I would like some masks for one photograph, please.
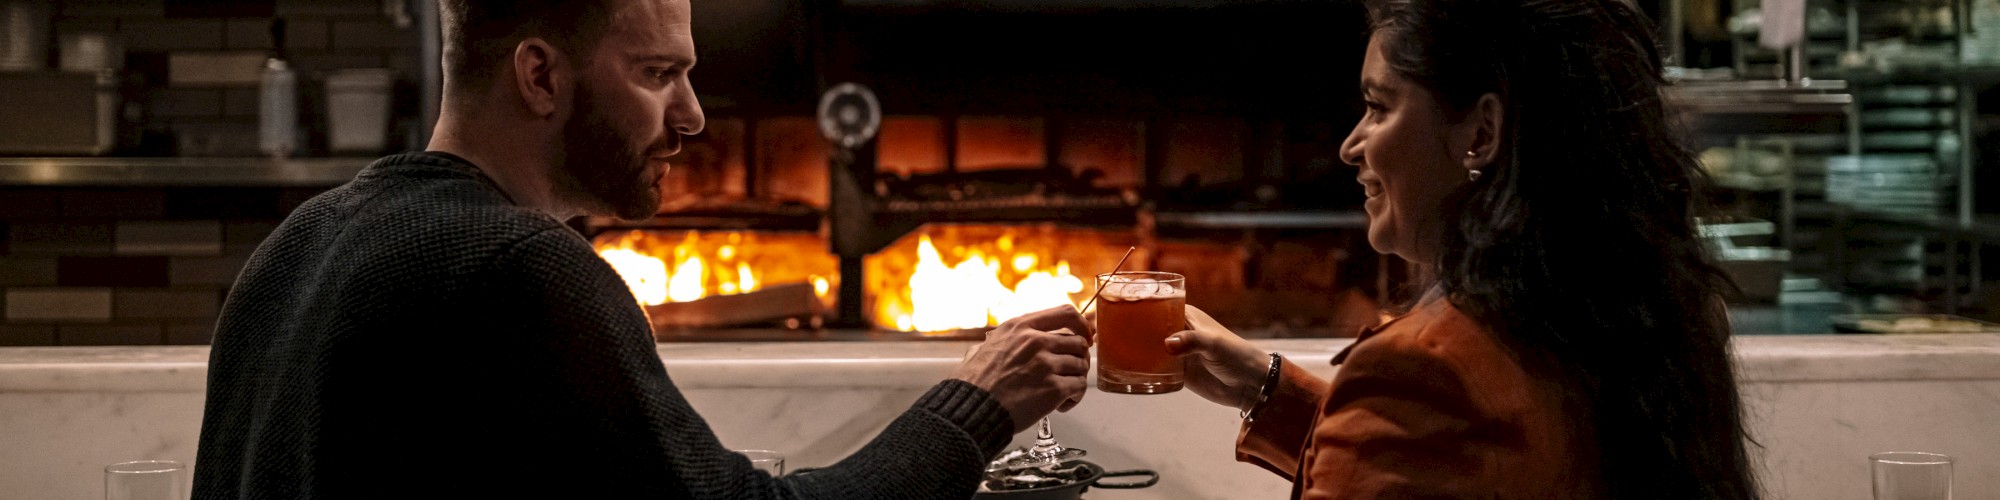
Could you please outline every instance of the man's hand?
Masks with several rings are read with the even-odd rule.
[[[1025,315],[1003,323],[988,333],[984,342],[974,346],[952,376],[988,391],[1009,411],[1017,432],[1027,429],[1049,413],[1059,408],[1066,411],[1080,401],[1087,389],[1091,329],[1074,307],[1065,305]]]

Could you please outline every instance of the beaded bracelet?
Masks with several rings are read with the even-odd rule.
[[[1241,410],[1240,417],[1247,422],[1253,422],[1252,413],[1268,399],[1275,391],[1282,364],[1282,356],[1274,351],[1270,354],[1271,360],[1267,376],[1256,400],[1249,406]]]

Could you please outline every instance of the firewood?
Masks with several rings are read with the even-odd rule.
[[[665,329],[704,328],[718,328],[751,325],[791,318],[809,316],[821,312],[823,306],[810,283],[796,283],[771,286],[747,293],[713,296],[687,302],[671,302],[645,307],[655,331]]]

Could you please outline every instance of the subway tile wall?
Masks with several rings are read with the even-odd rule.
[[[253,250],[282,220],[284,215],[325,188],[76,188],[0,187],[0,346],[208,344],[227,291]]]
[[[0,346],[208,344],[226,292],[252,251],[292,209],[325,188],[45,188],[0,186]],[[377,0],[229,0],[198,2],[170,0],[54,0],[53,38],[75,33],[111,33],[123,42],[127,128],[133,135],[166,133],[169,146],[128,137],[118,154],[209,156],[255,155],[259,95],[253,71],[276,47],[270,29],[274,17],[286,20],[285,49],[299,77],[301,127],[308,132],[306,156],[322,154],[325,125],[324,78],[333,70],[389,67],[404,83],[416,81],[421,71],[417,32],[384,6],[414,3]],[[395,126],[410,127],[414,96],[399,95]],[[405,147],[402,141],[391,140],[391,149]]]
[[[301,126],[307,131],[306,155],[323,154],[326,111],[323,81],[329,72],[346,69],[390,68],[406,83],[420,79],[419,37],[415,28],[398,22],[412,16],[391,14],[384,5],[416,3],[375,0],[274,0],[255,1],[229,0],[204,2],[199,12],[217,17],[186,17],[169,6],[170,0],[55,0],[53,28],[57,36],[75,33],[112,33],[122,41],[125,52],[128,116],[123,126],[132,132],[121,144],[120,154],[204,156],[257,155],[258,71],[275,46],[271,32],[272,18],[283,18],[286,24],[285,49],[299,80]],[[414,98],[398,98],[393,133],[406,137],[416,115]],[[148,142],[137,138],[145,133],[172,137]],[[391,140],[391,150],[405,147],[404,141]]]

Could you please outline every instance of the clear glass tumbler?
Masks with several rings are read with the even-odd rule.
[[[1873,498],[1877,500],[1950,500],[1952,496],[1952,458],[1941,454],[1917,452],[1886,452],[1871,455]]]
[[[735,450],[735,452],[743,455],[748,458],[757,469],[767,472],[773,477],[783,476],[785,468],[785,456],[779,452],[767,450]]]
[[[116,463],[105,467],[105,500],[184,500],[188,498],[188,488],[187,469],[182,463],[173,461],[151,460]]]
[[[1184,385],[1181,359],[1167,353],[1164,342],[1167,337],[1187,328],[1184,312],[1187,295],[1184,276],[1178,274],[1159,272],[1120,272],[1098,275],[1101,290],[1097,303],[1096,365],[1099,389],[1106,392],[1129,394],[1160,394],[1179,391]]]

